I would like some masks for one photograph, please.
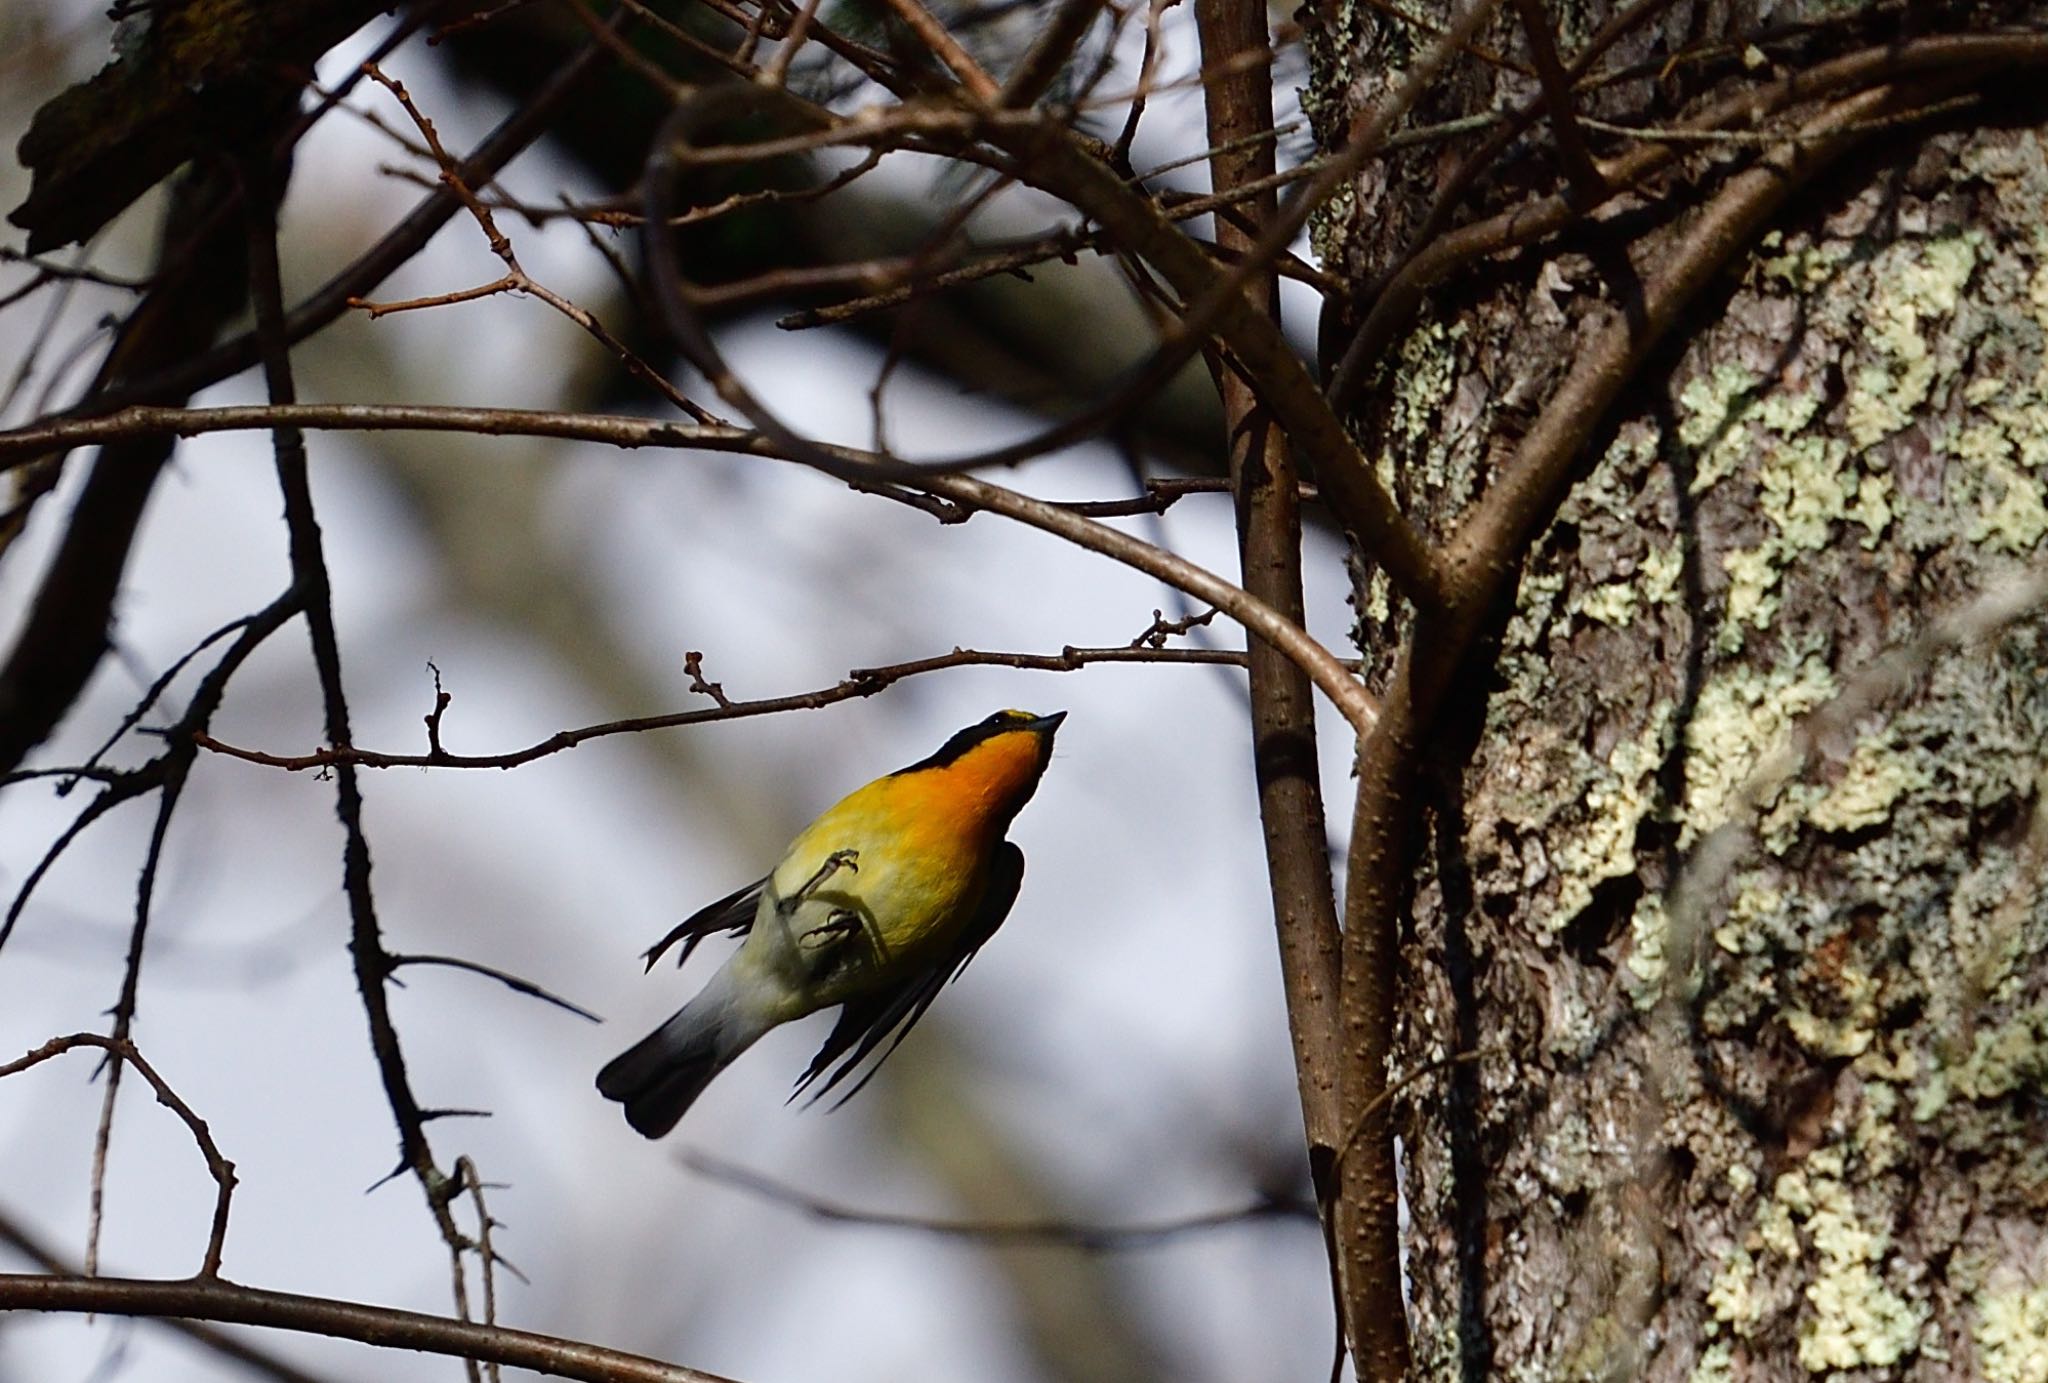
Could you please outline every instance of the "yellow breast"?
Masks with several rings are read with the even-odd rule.
[[[1028,795],[1042,765],[1036,735],[1016,734],[995,736],[947,764],[892,774],[865,785],[825,812],[799,835],[772,878],[773,891],[785,897],[803,886],[836,850],[858,851],[857,869],[834,877],[815,894],[820,900],[864,908],[872,919],[890,964],[914,962],[951,942],[979,902],[992,852],[1017,805]]]

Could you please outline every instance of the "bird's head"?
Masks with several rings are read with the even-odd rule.
[[[1031,795],[1050,758],[1055,733],[1065,716],[1065,711],[1042,715],[1008,708],[953,734],[934,755],[901,771],[897,776],[938,770],[986,799],[1019,808]]]

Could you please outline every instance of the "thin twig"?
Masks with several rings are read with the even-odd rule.
[[[1570,79],[1558,57],[1548,17],[1544,13],[1542,0],[1513,0],[1525,34],[1566,173],[1578,206],[1591,206],[1604,199],[1606,189],[1586,143],[1573,102]]]
[[[1314,692],[1302,670],[1268,645],[1254,643],[1249,650],[1249,712],[1267,873],[1312,1184],[1329,1247],[1336,1217],[1333,1149],[1340,1120],[1337,1012],[1341,944],[1316,741]],[[1288,440],[1253,388],[1219,359],[1217,366],[1236,511],[1240,565],[1247,588],[1297,622],[1305,619],[1298,480]],[[1210,84],[1204,92],[1212,187],[1220,194],[1259,188],[1245,206],[1246,222],[1217,217],[1218,245],[1243,257],[1253,256],[1278,212],[1271,73],[1254,69]],[[1263,0],[1196,0],[1196,18],[1204,68],[1228,65],[1232,57],[1268,46],[1268,18]],[[1332,1253],[1330,1265],[1336,1318],[1363,1358],[1388,1356],[1391,1347],[1378,1336],[1401,1334],[1400,1287],[1345,1293],[1343,1256]],[[1244,290],[1253,307],[1278,325],[1278,279],[1269,276],[1249,282]],[[1396,1306],[1391,1320],[1366,1321],[1363,1303],[1390,1297]]]
[[[285,323],[286,338],[293,344],[315,333],[349,310],[349,302],[366,294],[413,257],[463,206],[451,188],[442,187],[428,196],[375,244],[289,313]],[[524,104],[505,118],[478,146],[461,168],[463,181],[471,187],[484,186],[549,128],[558,109],[607,66],[609,52],[594,42],[570,58]],[[258,363],[260,352],[253,329],[179,364],[96,392],[90,402],[64,416],[76,417],[109,412],[162,397],[183,397]],[[623,23],[628,13],[622,10],[611,22]]]
[[[195,691],[192,702],[178,722],[164,732],[166,751],[135,769],[114,773],[102,779],[103,789],[56,838],[23,881],[0,924],[0,950],[4,948],[44,876],[84,830],[119,805],[148,794],[188,771],[196,736],[204,732],[224,695],[229,680],[256,648],[298,611],[296,596],[289,591],[243,623],[242,631]],[[52,771],[52,776],[69,778],[96,777],[91,764]]]
[[[1090,665],[1116,663],[1173,664],[1243,667],[1247,658],[1242,649],[1111,647],[1069,647],[1051,654],[1001,652],[966,649],[883,667],[854,669],[840,682],[817,691],[749,701],[734,700],[709,708],[609,722],[561,732],[523,749],[492,755],[383,753],[358,747],[319,749],[303,755],[281,755],[229,744],[205,734],[197,739],[203,749],[259,765],[296,771],[321,770],[343,761],[365,768],[510,769],[600,738],[815,709],[873,695],[906,678],[959,667],[994,666],[1045,672],[1071,672]]]
[[[1102,9],[1105,0],[1060,0],[1059,6],[1007,80],[995,102],[999,106],[1013,108],[1029,107],[1038,100],[1057,79]]]
[[[507,291],[534,297],[573,322],[614,357],[632,374],[693,420],[705,424],[716,420],[628,347],[593,314],[532,278],[521,265],[508,238],[498,227],[491,210],[462,178],[462,165],[445,148],[432,121],[422,113],[403,85],[367,63],[364,73],[389,92],[414,123],[439,168],[442,181],[456,195],[484,235],[491,251],[505,266],[507,273],[493,283],[433,298],[382,304],[361,303],[373,320],[383,314],[486,297]],[[593,32],[609,37],[611,33],[600,25]]]
[[[484,976],[497,981],[515,992],[535,998],[594,1023],[602,1023],[603,1019],[596,1014],[553,993],[533,982],[498,968],[479,962],[444,955],[409,953],[390,953],[387,970],[392,973],[409,966],[427,966],[457,969]]]
[[[350,917],[350,957],[369,1032],[371,1049],[399,1135],[400,1165],[414,1173],[449,1253],[457,1313],[466,1318],[468,1307],[462,1256],[469,1243],[455,1224],[448,1204],[454,1190],[436,1163],[424,1129],[426,1116],[412,1092],[386,992],[392,958],[384,947],[371,884],[371,860],[363,822],[363,803],[355,766],[344,761],[335,766],[336,813],[344,835],[342,882]],[[330,747],[348,747],[352,738],[322,536],[312,498],[303,432],[280,424],[271,428],[275,463],[283,501],[294,587],[302,604],[322,704],[325,736]],[[245,161],[251,292],[263,351],[265,385],[271,403],[288,406],[296,402],[278,273],[275,220],[281,192],[265,163]]]
[[[12,1062],[0,1063],[0,1079],[17,1074],[65,1053],[82,1048],[100,1050],[109,1058],[133,1067],[154,1092],[160,1102],[186,1125],[216,1186],[215,1204],[203,1258],[194,1282],[210,1282],[218,1280],[236,1177],[234,1164],[221,1154],[208,1126],[145,1059],[130,1040],[89,1032],[53,1038]]]
[[[820,0],[804,0],[784,39],[757,80],[767,87],[780,88],[785,86],[789,69],[814,26]],[[765,4],[768,0],[758,0]]]
[[[114,1120],[127,1046],[138,1004],[141,974],[157,876],[169,827],[182,794],[194,756],[189,740],[166,752],[155,817],[138,878],[134,921],[130,930],[119,995],[112,1009],[111,1043],[104,1066],[106,1076],[93,1145],[89,1183],[89,1207],[85,1270],[88,1276],[97,1272],[104,1217],[105,1184]]]
[[[495,1326],[497,1322],[496,1268],[502,1263],[523,1281],[523,1275],[498,1256],[493,1241],[493,1230],[499,1226],[490,1214],[484,1193],[485,1187],[472,1159],[464,1155],[454,1162],[453,1173],[457,1185],[467,1189],[477,1221],[475,1244],[478,1258],[483,1309],[482,1322],[487,1326]],[[483,1361],[484,1371],[491,1383],[500,1383],[501,1365],[497,1360]]]
[[[799,441],[796,454],[783,450],[781,440],[766,440],[737,429],[638,419],[516,410],[455,410],[422,406],[291,404],[249,409],[197,410],[126,409],[122,426],[101,418],[60,422],[0,434],[0,460],[12,452],[26,452],[54,433],[70,438],[132,430],[223,430],[222,426],[387,426],[574,437],[620,445],[677,446],[769,454],[811,465],[822,454],[830,474],[870,485],[879,480],[914,478],[919,488],[952,504],[997,514],[1037,528],[1153,576],[1221,609],[1241,626],[1274,644],[1300,665],[1354,726],[1364,731],[1375,717],[1374,700],[1330,652],[1303,629],[1239,587],[1178,556],[1064,507],[966,476],[933,473],[934,466],[892,464],[869,453]]]
[[[1327,393],[1334,408],[1346,413],[1359,388],[1410,322],[1428,290],[1473,262],[1544,239],[1574,222],[1585,211],[1562,193],[1536,197],[1446,234],[1443,222],[1462,169],[1438,207],[1418,231],[1416,248],[1400,267],[1366,296],[1371,305],[1331,375]],[[1718,100],[1675,128],[1701,132],[1751,126],[1793,105],[1872,86],[1899,77],[1979,65],[2032,66],[2043,62],[2048,35],[1974,34],[1929,37],[1867,49],[1825,62],[1792,76]],[[1639,185],[1670,166],[1678,155],[1668,141],[1648,140],[1598,166],[1609,197]],[[1655,9],[1671,0],[1637,0],[1628,15]],[[1510,122],[1497,131],[1487,148],[1513,134],[1518,126]],[[1807,137],[1787,130],[1775,142],[1796,144]]]
[[[968,1240],[984,1244],[1064,1247],[1086,1252],[1124,1252],[1156,1248],[1183,1237],[1246,1224],[1279,1219],[1315,1224],[1317,1211],[1310,1202],[1284,1197],[1264,1197],[1245,1206],[1144,1223],[1121,1225],[1093,1225],[1057,1220],[999,1222],[950,1220],[900,1213],[864,1210],[837,1203],[695,1149],[682,1149],[676,1159],[696,1174],[822,1222],[906,1231],[939,1238]]]
[[[919,0],[884,0],[888,7],[917,38],[929,53],[936,58],[958,79],[968,95],[977,103],[990,104],[999,93],[996,83],[973,57],[946,28]]]
[[[492,1362],[582,1383],[736,1383],[722,1376],[573,1340],[504,1327],[334,1299],[273,1291],[224,1282],[193,1279],[163,1281],[0,1274],[0,1311],[66,1312],[180,1319],[263,1327],[362,1342],[383,1348],[419,1351],[473,1361]]]

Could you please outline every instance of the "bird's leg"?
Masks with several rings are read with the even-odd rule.
[[[867,940],[874,963],[879,964],[886,959],[887,951],[879,927],[865,908],[839,908],[833,910],[825,921],[804,934],[800,940],[802,945],[815,948],[825,946],[840,938],[859,933]]]
[[[790,895],[777,901],[776,912],[786,922],[811,895],[842,868],[858,873],[858,851],[854,849],[841,849],[830,854],[812,876]]]

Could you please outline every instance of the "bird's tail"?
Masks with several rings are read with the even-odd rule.
[[[597,1090],[606,1098],[622,1103],[629,1126],[652,1140],[670,1132],[712,1079],[766,1031],[762,1025],[748,1021],[733,1000],[729,975],[722,969],[699,995],[655,1031],[606,1065],[597,1076]]]

